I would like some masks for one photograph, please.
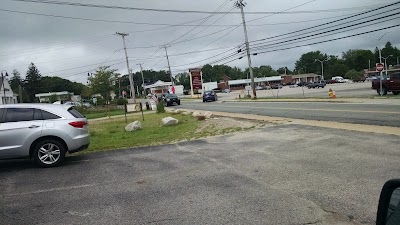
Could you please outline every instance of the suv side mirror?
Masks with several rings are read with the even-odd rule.
[[[400,179],[394,179],[386,182],[382,189],[379,201],[376,225],[396,225],[400,224]]]

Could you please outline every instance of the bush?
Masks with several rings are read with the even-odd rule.
[[[201,120],[199,121],[204,120],[207,118],[203,115],[199,115],[195,117],[198,119],[196,120]]]
[[[124,105],[128,103],[128,101],[127,100],[123,98],[119,98],[117,101],[117,105]]]
[[[163,101],[159,101],[157,104],[157,113],[164,113],[165,112],[164,103]]]

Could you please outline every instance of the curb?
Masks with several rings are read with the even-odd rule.
[[[368,133],[372,133],[392,135],[400,136],[400,127],[379,126],[371,125],[358,124],[337,122],[329,121],[305,120],[301,119],[295,119],[279,117],[263,116],[259,115],[247,114],[235,113],[221,112],[211,111],[213,115],[218,116],[235,118],[244,119],[257,120],[267,122],[280,124],[297,125],[302,125],[316,127],[354,131]],[[180,109],[185,111],[192,112],[207,112],[203,110]]]

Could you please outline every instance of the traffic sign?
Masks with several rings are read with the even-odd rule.
[[[376,71],[379,72],[383,71],[384,69],[384,64],[382,63],[376,63]]]

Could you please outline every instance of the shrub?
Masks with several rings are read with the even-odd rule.
[[[123,98],[119,98],[117,101],[117,105],[124,105],[128,103],[128,101],[127,100]]]
[[[164,113],[165,112],[164,103],[163,101],[159,101],[157,104],[157,113]]]
[[[201,120],[199,121],[204,120],[207,118],[203,115],[199,115],[195,117],[198,119],[196,120]]]

